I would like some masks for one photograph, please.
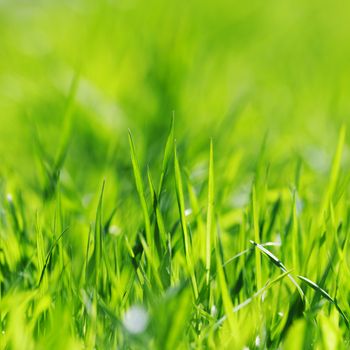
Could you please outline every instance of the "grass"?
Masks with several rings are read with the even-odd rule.
[[[36,5],[0,2],[0,50],[5,53],[0,59],[0,349],[326,349],[349,349],[350,285],[349,236],[350,229],[349,174],[349,116],[350,32],[347,25],[349,5],[337,0],[331,4],[317,1],[215,2],[215,6],[205,1],[79,1],[69,2],[39,1]]]
[[[62,202],[63,193],[59,184],[48,200],[44,186],[42,196],[43,205],[31,219],[25,201],[11,195],[4,199],[1,244],[1,305],[2,348],[85,348],[189,348],[244,348],[293,348],[293,339],[308,347],[328,348],[328,332],[332,332],[334,347],[347,347],[349,325],[348,316],[349,308],[344,295],[348,279],[349,269],[345,253],[348,244],[346,227],[341,220],[346,198],[343,194],[333,206],[344,134],[342,129],[330,176],[329,186],[325,188],[327,205],[319,201],[324,215],[314,215],[317,211],[314,205],[304,208],[302,213],[297,211],[295,190],[286,198],[268,202],[257,189],[258,181],[251,183],[251,203],[233,210],[238,213],[228,224],[222,224],[224,215],[217,204],[214,182],[214,143],[210,141],[207,200],[201,200],[195,190],[190,196],[202,209],[190,212],[186,207],[191,180],[181,166],[174,137],[174,121],[165,145],[157,192],[148,169],[148,191],[145,186],[147,175],[141,173],[133,140],[129,132],[131,166],[139,201],[134,204],[142,211],[137,232],[133,235],[121,226],[120,232],[113,232],[113,226],[118,209],[112,211],[110,216],[104,208],[104,192],[108,193],[108,179],[104,181],[96,206],[95,219],[91,226],[78,224],[80,212],[73,214]],[[132,332],[124,321],[125,312],[138,305],[147,322],[139,329],[137,325],[141,317],[136,312],[130,322],[139,330]],[[301,223],[314,220],[312,231],[300,233],[303,240],[297,239]],[[269,247],[288,259],[289,271]],[[207,219],[207,229],[200,225],[197,216]],[[277,227],[286,229],[280,238],[276,237]],[[299,333],[300,324],[305,326],[308,331]],[[25,339],[24,344],[16,342],[19,335]],[[304,269],[292,266],[298,260]],[[80,234],[74,242],[73,230]],[[322,251],[326,259],[318,260]],[[64,321],[66,327],[57,326]],[[262,260],[261,253],[268,258]],[[329,293],[339,295],[332,298]]]

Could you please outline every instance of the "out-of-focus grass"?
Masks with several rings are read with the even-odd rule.
[[[254,1],[248,2],[158,1],[0,1],[0,306],[1,348],[160,348],[307,348],[336,349],[348,346],[349,263],[348,258],[349,210],[348,194],[349,138],[344,131],[349,124],[350,62],[349,4],[342,1]],[[129,324],[147,318],[147,328],[134,333]],[[175,114],[175,130],[168,129]],[[128,128],[133,134],[129,149]]]

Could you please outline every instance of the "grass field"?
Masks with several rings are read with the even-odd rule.
[[[343,1],[214,1],[105,0],[45,1],[0,1],[0,349],[246,349],[350,349],[350,202],[349,198],[350,140],[350,35],[349,18],[350,4]]]

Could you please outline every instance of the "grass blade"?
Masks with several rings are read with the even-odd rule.
[[[209,172],[208,189],[208,198],[207,219],[206,242],[206,282],[209,286],[210,278],[211,256],[211,241],[213,225],[214,205],[214,175],[213,152],[213,143],[211,139],[210,146]]]
[[[175,181],[176,193],[177,197],[178,207],[180,218],[182,231],[183,241],[185,256],[188,270],[191,276],[191,280],[194,296],[196,300],[198,297],[198,289],[192,260],[191,256],[189,237],[186,218],[185,211],[185,203],[183,190],[182,179],[180,168],[177,156],[176,145],[174,148],[174,161]]]
[[[339,176],[341,161],[342,156],[345,143],[346,133],[346,127],[344,124],[341,128],[339,135],[338,142],[335,154],[333,159],[330,176],[329,182],[323,200],[320,212],[319,213],[319,222],[322,223],[323,216],[328,207],[330,200],[331,202],[335,191]]]
[[[268,257],[272,263],[278,267],[284,272],[288,271],[287,270],[287,269],[281,261],[272,253],[264,247],[261,245],[253,241],[250,241],[251,243],[252,244],[261,251],[264,255]],[[295,286],[297,289],[303,301],[304,299],[305,301],[305,297],[304,293],[298,284],[293,277],[289,274],[288,273],[288,277]]]
[[[252,191],[252,206],[253,218],[254,238],[257,244],[261,243],[260,242],[259,223],[259,216],[257,200],[256,195],[256,188],[254,183]],[[256,270],[256,274],[257,288],[259,291],[262,287],[262,277],[261,262],[261,258],[259,250],[255,250]]]
[[[131,158],[134,175],[135,182],[140,202],[142,209],[144,219],[146,238],[147,243],[150,248],[152,257],[153,255],[153,242],[151,230],[151,225],[147,206],[142,179],[137,159],[135,152],[135,148],[131,132],[129,129],[129,142]]]
[[[105,185],[105,181],[103,181],[102,187],[100,195],[97,209],[96,214],[94,234],[94,248],[92,258],[94,273],[96,286],[99,286],[102,260],[103,252],[103,236],[102,213],[102,207],[103,197]]]
[[[334,305],[340,314],[343,318],[348,329],[350,328],[349,321],[347,317],[343,311],[339,306],[336,300],[331,297],[328,293],[317,284],[314,282],[305,277],[301,276],[297,276],[298,278],[304,282],[310,287],[321,294],[323,297]]]
[[[168,167],[169,161],[172,153],[172,149],[174,145],[174,117],[173,115],[171,122],[171,124],[169,134],[166,142],[163,159],[162,166],[161,174],[159,183],[158,194],[158,199],[160,202],[161,194],[163,189],[164,181]]]
[[[218,229],[217,241],[218,241],[215,248],[216,266],[217,277],[224,308],[225,314],[229,322],[230,328],[232,332],[234,332],[235,326],[235,321],[233,313],[233,305],[232,303],[228,285],[227,284],[226,278],[223,266],[222,254],[220,250],[221,245],[220,242],[220,230]]]

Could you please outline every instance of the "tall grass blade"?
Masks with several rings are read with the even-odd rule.
[[[206,241],[206,282],[209,286],[210,279],[211,257],[211,253],[212,247],[211,245],[213,233],[212,235],[214,212],[214,175],[213,152],[213,143],[211,139],[210,146],[209,167],[208,190],[208,199],[207,218]]]
[[[187,222],[185,212],[185,203],[183,190],[182,179],[180,168],[177,155],[176,144],[174,150],[174,160],[175,182],[176,192],[181,225],[183,241],[184,251],[188,270],[190,274],[193,291],[195,299],[199,298],[198,297],[198,290],[196,278],[195,276],[191,250],[187,225]]]
[[[254,183],[252,190],[252,208],[253,220],[254,238],[257,244],[261,243],[260,242],[259,221],[259,216],[258,205],[256,195],[256,187]],[[262,287],[262,275],[261,262],[261,258],[259,250],[255,251],[256,274],[257,289],[260,290]]]
[[[173,116],[171,120],[171,124],[170,129],[166,143],[164,151],[163,159],[160,178],[158,190],[158,200],[160,201],[161,196],[163,188],[164,182],[168,167],[170,159],[174,145],[174,129],[175,117]]]
[[[129,142],[131,158],[134,175],[135,182],[140,202],[143,214],[145,227],[146,239],[147,243],[150,248],[153,257],[153,244],[154,246],[151,230],[151,225],[146,201],[142,179],[138,163],[135,152],[135,148],[131,132],[129,129]]]

